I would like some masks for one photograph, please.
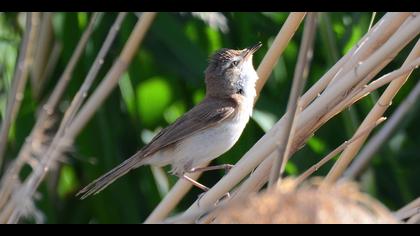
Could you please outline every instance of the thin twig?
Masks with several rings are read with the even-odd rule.
[[[298,13],[294,12],[289,15],[286,21],[280,30],[271,46],[261,62],[257,70],[259,77],[256,87],[257,95],[254,101],[257,101],[259,92],[260,93],[278,59],[286,47],[302,21],[306,13]],[[149,216],[144,223],[156,223],[161,221],[169,214],[191,187],[191,184],[180,180],[177,183],[159,204]],[[198,178],[199,174],[194,174],[194,177]]]
[[[299,184],[303,182],[305,180],[311,175],[315,172],[326,163],[329,161],[339,153],[345,149],[346,147],[366,133],[369,132],[381,123],[387,119],[383,117],[379,119],[379,120],[369,127],[368,127],[357,135],[351,138],[350,140],[346,141],[339,146],[322,159],[317,163],[309,168],[296,179],[296,183]]]
[[[358,129],[358,131],[362,130],[371,123],[372,123],[384,114],[384,113],[390,105],[393,98],[399,90],[404,84],[408,78],[411,72],[410,71],[391,82],[378,101],[366,117]],[[366,134],[361,138],[347,147],[326,177],[323,183],[327,184],[335,182],[341,175],[343,173],[359,150],[369,134]],[[404,66],[411,63],[415,59],[420,56],[420,39],[418,41],[410,53],[403,65]],[[417,30],[417,35],[420,31],[420,16],[417,16],[416,23],[419,23]],[[395,35],[395,37],[397,40],[399,35]],[[388,41],[391,41],[393,37]]]
[[[269,187],[273,187],[279,178],[283,163],[286,162],[289,154],[291,142],[293,140],[292,135],[293,135],[292,128],[293,127],[298,107],[298,100],[302,93],[304,88],[309,71],[310,62],[313,54],[313,46],[316,27],[316,13],[308,13],[305,24],[301,46],[299,52],[298,59],[294,74],[293,82],[287,106],[286,121],[285,130],[279,140],[278,149],[278,158],[275,159],[270,176]]]
[[[320,95],[322,91],[323,91],[342,69],[342,68],[355,53],[359,48],[360,44],[367,39],[372,40],[372,35],[377,34],[383,34],[382,25],[383,19],[376,23],[371,32],[369,32],[362,37],[357,44],[352,47],[347,54],[346,54],[332,67],[303,95],[301,99],[302,103],[302,109],[304,109],[315,99]],[[380,41],[375,39],[375,43],[381,44],[384,43]],[[384,37],[376,37],[385,40]]]
[[[257,189],[260,185],[264,184],[264,177],[270,166],[268,163],[266,164],[262,164],[258,167],[256,171],[253,172],[252,177],[252,181],[247,182],[249,181],[248,180],[243,183],[243,188],[240,189]],[[309,101],[313,94],[312,88],[317,87],[318,82],[321,83],[325,83],[325,81],[321,80],[320,80],[301,98],[307,98],[307,101]],[[337,106],[337,112],[334,113],[334,115],[343,110],[345,108],[342,106]],[[375,69],[374,73],[370,73],[372,77],[377,73],[380,71],[376,69]],[[314,125],[313,130],[315,130],[321,125],[319,124],[315,126]],[[329,118],[324,121],[318,123],[324,123],[333,116],[329,116],[327,117]],[[386,63],[380,62],[379,63],[382,64],[382,67],[386,65]],[[273,155],[271,155],[266,159],[270,159],[273,158]],[[375,32],[379,33],[383,33],[384,32],[375,30]],[[343,64],[342,59],[337,63],[339,63]],[[384,38],[382,37],[376,36],[377,39],[378,38]],[[300,139],[304,140],[306,136]],[[349,54],[353,53],[350,50]],[[366,38],[364,37],[361,39],[363,40]],[[299,130],[303,130],[300,127]],[[375,38],[376,37],[371,37],[371,38]],[[330,73],[331,69],[330,71],[327,73]],[[305,95],[309,94],[309,96]],[[333,100],[335,99],[330,99]]]
[[[398,30],[399,33],[393,35],[376,51],[362,63],[357,63],[354,68],[350,70],[340,79],[341,83],[331,83],[321,96],[312,103],[304,112],[306,114],[301,121],[304,126],[299,128],[299,132],[296,136],[301,141],[296,143],[298,146],[303,145],[307,137],[322,125],[326,123],[319,120],[333,109],[343,110],[338,105],[342,100],[347,98],[349,93],[357,86],[362,86],[360,82],[367,83],[369,79],[375,75],[373,72],[379,73],[378,66],[384,66],[391,61],[386,58],[394,58],[396,54],[414,38],[418,33],[420,25],[420,16],[415,16],[404,28]],[[363,139],[359,139],[358,141],[352,144],[353,145],[361,141]],[[381,116],[376,117],[376,119],[370,120],[373,122]],[[318,110],[320,107],[324,107],[324,110]],[[317,117],[317,119],[313,119],[313,117]]]
[[[384,44],[380,43],[395,33],[404,22],[411,14],[410,12],[392,12],[386,14],[380,21],[377,25],[372,31],[381,31],[381,34],[373,34],[368,38],[362,38],[357,45],[357,48],[354,53],[340,71],[336,74],[334,79],[332,80],[327,88],[327,90],[331,88],[333,84],[342,79],[342,75],[347,73],[351,69],[360,62],[364,61],[369,56],[376,50]]]
[[[97,76],[97,75],[103,64],[105,58],[113,42],[116,37],[122,22],[124,19],[127,13],[119,13],[107,36],[84,81],[79,90],[74,97],[70,105],[67,109],[59,126],[58,130],[54,136],[53,140],[50,145],[46,150],[43,158],[46,159],[51,158],[51,160],[58,160],[58,158],[62,153],[64,147],[67,147],[66,142],[67,142],[63,137],[66,127],[71,123],[71,119],[77,112],[86,97],[89,90]],[[50,158],[50,153],[54,153],[56,155]],[[50,161],[51,164],[55,161]]]
[[[69,139],[73,139],[82,129],[87,123],[96,111],[97,109],[104,101],[110,93],[118,84],[120,77],[125,71],[137,51],[138,48],[145,36],[147,31],[149,28],[155,17],[156,13],[152,12],[147,12],[142,14],[120,55],[110,70],[86,103],[81,109],[77,116],[73,120],[72,124],[67,130]]]
[[[17,157],[9,167],[1,180],[0,189],[0,209],[2,209],[8,200],[14,188],[20,184],[18,174],[25,163],[26,162],[30,161],[30,157],[32,152],[33,146],[37,146],[42,144],[33,144],[36,142],[40,142],[40,140],[34,137],[41,136],[45,128],[45,123],[49,121],[52,114],[55,109],[69,82],[74,69],[81,56],[83,51],[87,44],[87,42],[93,31],[93,27],[95,22],[98,17],[98,13],[94,13],[91,18],[88,26],[85,30],[71,58],[53,91],[48,100],[40,111],[40,113],[30,134],[21,148]]]
[[[0,222],[7,222],[12,213],[12,210],[15,209],[16,199],[10,198],[13,190],[19,183],[18,174],[20,170],[29,157],[32,149],[32,138],[39,132],[43,132],[43,126],[44,124],[52,114],[55,109],[69,82],[73,71],[80,58],[89,38],[93,31],[95,21],[98,17],[99,13],[94,13],[91,18],[88,26],[84,32],[67,66],[53,92],[44,106],[33,128],[29,137],[21,149],[17,158],[13,164],[8,169],[2,180],[0,192],[0,206],[3,210],[0,214]],[[6,207],[9,200],[10,200],[8,209]],[[23,197],[28,195],[22,194]],[[14,219],[20,218],[18,217]]]
[[[375,90],[376,90],[380,87],[384,86],[386,84],[390,83],[395,80],[400,76],[405,74],[418,68],[420,64],[420,57],[416,59],[411,63],[405,66],[403,66],[399,69],[387,74],[376,80],[367,85],[367,86],[359,93],[363,95],[368,94]]]
[[[316,99],[302,112],[297,121],[296,131],[296,137],[294,143],[295,146],[290,151],[296,150],[303,145],[305,141],[312,135],[313,131],[311,127],[316,124],[318,119],[342,99],[346,92],[361,80],[382,62],[384,58],[397,53],[417,35],[420,28],[420,18],[414,16],[412,20],[400,32],[398,37],[394,35],[381,47],[376,51],[362,64],[357,66],[356,69],[349,72],[344,75],[340,83],[334,83],[329,91]],[[214,203],[219,199],[228,191],[235,186],[257,166],[262,162],[266,163],[270,162],[266,167],[270,168],[273,159],[266,159],[275,149],[275,142],[273,142],[282,130],[284,123],[284,119],[281,119],[277,124],[260,139],[241,159],[229,173],[200,198],[200,206],[196,202],[184,213],[188,214],[202,208],[206,208]],[[265,169],[265,175],[269,169]],[[259,182],[262,180],[254,179]],[[383,32],[374,32],[380,34]]]
[[[58,158],[62,153],[64,147],[67,147],[67,141],[64,136],[65,128],[71,123],[71,119],[76,113],[86,97],[88,92],[98,73],[103,64],[104,59],[112,44],[119,30],[121,24],[127,13],[119,13],[106,38],[97,56],[84,81],[80,89],[76,94],[70,105],[66,111],[58,129],[54,137],[52,142],[45,153],[43,159],[47,165],[38,167],[46,171]],[[41,182],[44,176],[41,176],[37,183]],[[37,186],[33,187],[36,188]]]
[[[94,113],[117,84],[120,77],[126,70],[132,59],[137,52],[139,46],[144,38],[148,29],[154,18],[156,13],[148,12],[149,13],[144,13],[135,26],[120,55],[107,74],[104,79],[74,119],[73,123],[67,128],[65,136],[61,138],[65,141],[64,145],[66,145],[74,139]],[[37,187],[48,171],[48,168],[54,160],[56,153],[60,151],[61,145],[56,144],[55,149],[51,149],[49,153],[46,154],[46,158],[41,159],[40,168],[34,170],[25,182],[23,187],[16,194],[16,196],[32,196]],[[17,208],[17,202],[13,200],[8,207],[14,209],[10,217],[9,221],[16,222],[20,217],[23,209]]]
[[[26,27],[20,49],[19,57],[16,65],[16,69],[14,75],[12,87],[8,97],[6,111],[4,120],[2,121],[0,133],[0,171],[1,169],[4,158],[8,141],[8,137],[10,128],[17,116],[22,101],[24,97],[24,91],[26,84],[28,76],[28,69],[30,58],[30,52],[33,46],[34,30],[33,31],[34,23],[33,18],[37,17],[34,13],[28,12],[30,13],[26,13]]]
[[[71,58],[53,91],[53,92],[41,110],[34,126],[30,134],[21,148],[17,157],[9,167],[4,175],[3,175],[0,186],[0,208],[3,208],[4,205],[8,200],[14,188],[14,185],[19,185],[18,181],[19,179],[18,174],[25,162],[28,162],[32,152],[33,146],[39,146],[34,144],[34,142],[41,142],[36,137],[44,132],[45,124],[49,119],[56,107],[68,84],[74,69],[81,56],[84,49],[87,44],[88,38],[92,35],[94,23],[98,17],[98,13],[94,13],[90,20],[88,27],[85,30]]]
[[[237,198],[256,191],[262,187],[266,181],[267,176],[266,172],[270,169],[271,165],[272,164],[268,161],[262,163],[252,175],[252,179],[257,181],[247,181],[241,185],[238,189],[234,190],[232,194],[231,193],[231,198],[227,200],[223,200],[220,204],[228,204],[231,202],[236,202]],[[328,155],[325,157],[318,163],[309,169],[297,179],[297,183],[303,182],[306,178],[338,153],[343,150],[345,146],[354,141],[358,137],[356,137],[348,141],[347,141],[334,150]],[[195,215],[201,216],[205,213],[207,213],[200,221],[200,223],[209,223],[213,218],[217,217],[216,212],[208,213],[210,210],[203,210],[197,211]],[[274,151],[267,159],[273,160],[277,156]],[[386,119],[382,118],[383,119],[378,120],[377,125]],[[182,217],[182,220],[190,219]],[[370,128],[373,129],[374,127]]]
[[[279,58],[279,55],[281,55],[287,46],[289,42],[297,30],[304,17],[306,13],[304,12],[291,12],[273,42],[266,54],[262,60],[257,70],[257,73],[260,79],[257,81],[256,88],[257,95],[254,101],[257,101],[259,95],[263,87],[269,78]]]
[[[49,102],[42,107],[47,111],[48,114],[52,114],[65,91],[70,80],[72,76],[74,69],[79,61],[82,54],[93,31],[96,20],[102,13],[95,12],[92,16],[89,23],[80,40],[65,70],[59,80],[59,81],[50,97]]]
[[[108,52],[118,33],[122,23],[124,19],[127,14],[126,12],[119,13],[106,38],[99,52],[82,85],[80,89],[76,94],[70,106],[63,119],[64,120],[68,120],[67,124],[63,125],[66,127],[70,124],[74,117],[77,112],[87,96],[88,92],[94,81],[98,73],[104,62],[106,56]]]
[[[240,187],[238,193],[238,195],[240,195],[254,191],[255,191],[261,188],[267,180],[267,172],[271,169],[271,165],[272,161],[275,157],[274,152],[270,154],[269,154],[265,161],[258,166],[258,167],[251,175]],[[283,119],[281,119],[275,126],[273,129],[283,130],[282,129]],[[336,114],[341,111],[346,107],[342,106],[340,107],[342,108],[337,108],[337,112],[334,114]],[[267,146],[258,145],[258,143],[254,146],[257,146],[261,149],[267,148],[265,147]],[[257,157],[256,156],[248,157],[253,159],[252,160],[256,161]],[[314,130],[318,129],[316,128],[322,125],[319,124],[314,129]],[[263,137],[259,142],[261,141],[266,137]],[[267,135],[272,132],[271,130]],[[235,195],[233,195],[233,198],[235,198]],[[290,151],[294,151],[293,149]]]
[[[337,105],[321,118],[319,119],[319,123],[324,123],[343,110],[343,107],[347,108],[349,107],[370,93],[383,86],[395,80],[397,80],[402,76],[417,68],[420,63],[420,57],[408,65],[403,66],[399,69],[389,73],[373,81],[369,84],[364,86],[363,88],[355,89],[344,99]]]
[[[55,69],[60,57],[60,55],[62,51],[62,43],[58,41],[54,41],[51,51],[48,56],[48,60],[46,64],[42,74],[40,77],[38,94],[41,94],[45,88],[45,85],[50,78]]]
[[[343,173],[343,178],[348,179],[353,179],[361,173],[365,168],[373,157],[376,152],[382,147],[384,143],[388,141],[390,136],[394,133],[396,129],[403,119],[405,119],[408,113],[413,111],[416,107],[414,106],[420,97],[420,82],[417,82],[417,84],[407,97],[398,107],[384,127],[373,137],[369,141],[352,163],[348,169]]]

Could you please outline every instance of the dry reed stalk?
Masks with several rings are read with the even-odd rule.
[[[32,45],[33,45],[29,51],[28,60],[28,77],[31,81],[31,88],[33,93],[32,85],[33,83],[32,71],[35,65],[38,61],[37,57],[36,52],[38,49],[39,36],[41,35],[41,27],[42,21],[41,23],[42,15],[44,13],[38,12],[32,12],[32,29],[33,33],[32,38]]]
[[[410,218],[407,222],[407,224],[420,224],[420,213],[419,213],[415,215]],[[419,208],[418,210],[420,211]]]
[[[36,137],[43,137],[43,134],[46,127],[46,123],[51,121],[51,117],[72,76],[75,67],[81,56],[93,31],[95,21],[98,17],[99,13],[94,13],[91,18],[89,23],[77,45],[75,50],[71,58],[47,102],[42,107],[38,116],[35,124],[30,134],[21,148],[17,157],[11,165],[7,169],[1,180],[0,187],[0,209],[3,209],[5,205],[12,193],[12,191],[20,185],[18,174],[25,163],[32,163],[31,157],[34,147],[42,147],[41,139]]]
[[[76,137],[94,114],[99,106],[101,105],[110,93],[118,84],[121,75],[124,73],[132,59],[137,52],[138,48],[142,42],[149,28],[155,17],[156,13],[152,12],[144,12],[136,24],[129,38],[120,55],[101,83],[99,85],[86,103],[72,122],[71,126],[67,129],[69,139]]]
[[[46,78],[44,75],[49,61],[50,55],[49,55],[53,48],[52,44],[53,40],[53,36],[52,15],[54,13],[48,12],[44,12],[46,13],[42,13],[41,19],[39,33],[37,37],[37,46],[35,52],[35,58],[34,62],[31,68],[31,86],[34,98],[38,98],[41,93],[44,82]]]
[[[393,56],[397,53],[415,37],[418,35],[420,28],[420,17],[418,16],[404,27],[398,35],[392,35],[384,44],[362,63],[357,63],[353,69],[348,72],[340,79],[340,83],[332,83],[329,88],[324,91],[323,95],[317,99],[304,111],[305,115],[302,117],[301,124],[305,124],[301,127],[301,137],[297,134],[298,140],[304,141],[304,138],[308,136],[308,131],[313,132],[314,127],[318,126],[316,121],[319,119],[348,95],[354,87],[356,85],[374,70],[383,62],[383,59]],[[376,121],[378,119],[374,119],[372,122]],[[373,36],[371,40],[375,40]],[[303,143],[298,142],[298,145]]]
[[[399,33],[398,38],[391,36],[389,40],[369,57],[362,65],[356,65],[355,69],[345,74],[339,83],[331,83],[331,88],[313,102],[303,111],[299,117],[297,128],[301,133],[295,143],[297,148],[301,146],[307,138],[312,135],[308,131],[308,126],[317,124],[317,120],[338,102],[342,99],[346,92],[350,90],[361,80],[380,64],[382,63],[382,59],[393,55],[396,53],[416,36],[420,27],[420,22],[418,17],[414,17]],[[211,205],[238,183],[254,168],[272,152],[275,146],[272,140],[276,140],[279,135],[275,133],[281,132],[285,119],[281,119],[273,128],[254,145],[227,175],[223,178],[200,199],[200,207],[195,202],[184,214],[191,214],[200,209],[204,209]],[[265,168],[259,171],[266,175],[266,174],[273,160],[269,158],[263,164]],[[382,35],[383,31],[372,31],[374,33]],[[261,179],[254,179],[251,181],[261,182]],[[257,172],[259,168],[255,172]]]
[[[282,27],[276,37],[257,69],[257,72],[259,76],[256,86],[257,96],[255,100],[257,102],[258,96],[269,77],[280,56],[286,47],[288,43],[298,28],[306,13],[299,13],[295,12],[290,14]],[[173,209],[188,191],[191,187],[190,183],[185,181],[179,180],[165,197],[147,218],[144,223],[154,223],[161,222]],[[193,175],[188,175],[195,180],[201,175],[198,172]]]
[[[291,12],[273,42],[257,69],[257,73],[259,76],[256,86],[257,97],[255,99],[256,102],[263,87],[269,78],[274,68],[277,63],[280,56],[283,52],[287,46],[289,42],[297,30],[300,24],[305,16],[306,12]]]
[[[372,137],[366,145],[352,163],[343,174],[343,179],[353,179],[357,177],[366,167],[375,154],[385,142],[386,143],[391,135],[395,131],[397,127],[410,111],[412,111],[414,106],[420,97],[420,82],[418,82],[414,88],[403,102],[399,105],[397,109],[392,115],[388,121],[380,131]]]
[[[362,131],[359,135],[356,135],[349,140],[343,143],[323,158],[317,163],[309,168],[296,179],[296,183],[299,184],[306,180],[307,178],[315,172],[326,163],[329,161],[339,153],[343,151],[346,147],[366,133],[369,132],[381,123],[387,119],[383,117],[376,121],[375,124]]]
[[[95,60],[78,92],[76,94],[65,114],[63,120],[63,127],[67,127],[72,121],[77,112],[85,100],[92,85],[97,76],[97,75],[103,64],[106,56],[116,37],[118,33],[122,23],[127,14],[126,12],[119,13],[106,37],[104,42]]]
[[[227,201],[223,201],[221,204],[225,205],[229,205],[231,202],[235,202],[237,198],[252,193],[256,192],[265,184],[267,176],[265,172],[260,170],[269,170],[270,166],[269,162],[265,163],[262,163],[263,168],[260,168],[256,171],[251,174],[253,181],[248,181],[244,182],[241,186],[234,190],[231,198]],[[352,142],[362,135],[359,135],[345,142],[319,161],[318,163],[311,167],[305,172],[299,176],[296,180],[296,184],[300,184],[313,173],[319,169],[323,165],[330,160]],[[208,214],[200,219],[200,223],[209,223],[213,221],[217,216],[217,211]],[[364,130],[362,134],[369,131],[374,128],[381,123],[386,119],[384,118],[378,120],[374,127],[374,126],[366,130]],[[195,216],[201,216],[207,212],[203,211],[199,213],[195,213]],[[273,159],[276,155],[274,151],[268,158]],[[189,218],[185,217],[185,219],[191,219]],[[182,219],[176,219],[181,221]],[[210,211],[209,209],[205,211]]]
[[[66,131],[66,132],[62,138],[63,143],[57,143],[49,150],[45,157],[40,162],[39,168],[35,169],[29,176],[23,185],[16,193],[16,198],[12,198],[12,199],[5,209],[6,215],[9,211],[11,214],[4,217],[0,216],[0,222],[3,222],[4,218],[9,223],[16,223],[23,213],[24,209],[17,203],[30,199],[45,176],[50,166],[54,163],[55,159],[63,146],[69,145],[74,139],[94,113],[117,84],[119,79],[126,69],[134,56],[148,29],[155,16],[155,13],[144,13],[138,21],[133,30],[120,55],[107,74],[104,79],[80,111]]]
[[[266,180],[267,175],[267,171],[269,171],[271,164],[272,163],[268,160],[267,160],[259,166],[251,175],[248,180],[245,181],[241,186],[237,192],[238,193],[233,195],[233,196],[245,194],[245,193],[257,191],[259,189],[263,186]],[[393,76],[394,77],[385,75],[388,79],[395,78],[400,73],[405,71],[409,69],[414,69],[411,67],[406,67],[404,68],[396,71],[397,73],[392,72],[390,75],[395,75]],[[344,109],[342,105],[341,105],[337,108],[332,110],[338,110],[334,114],[338,113]],[[266,159],[273,159],[275,155],[273,153]],[[327,121],[324,121],[320,123],[324,123]]]
[[[53,166],[53,163],[58,160],[64,149],[68,147],[67,143],[64,137],[65,130],[69,125],[80,107],[87,96],[87,94],[97,75],[111,46],[119,31],[120,26],[126,15],[126,13],[119,13],[106,38],[85,79],[79,90],[74,97],[70,105],[65,112],[62,120],[59,126],[58,130],[54,136],[50,145],[43,154],[43,158],[48,160],[50,157],[51,161],[47,161],[47,166]],[[55,156],[51,157],[51,152],[55,154]]]
[[[398,218],[397,219],[401,221],[409,219],[416,215],[420,213],[420,207],[416,207],[418,208],[412,208],[405,211],[398,215],[394,214],[394,217]]]
[[[420,65],[420,58],[419,58],[408,64],[410,65],[403,66],[399,69],[393,71],[377,79],[366,85],[362,88],[356,88],[344,99],[337,105],[333,108],[325,115],[321,119],[320,117],[319,123],[324,123],[337,114],[343,110],[343,107],[347,108],[377,89],[395,80],[399,79],[401,75],[404,75],[410,72],[416,68]]]
[[[278,158],[275,159],[270,175],[269,187],[273,187],[277,181],[279,181],[281,177],[282,168],[285,164],[289,155],[291,144],[291,140],[293,140],[295,121],[298,111],[298,101],[303,91],[306,82],[313,53],[313,47],[316,29],[316,21],[317,13],[308,13],[305,21],[305,25],[303,33],[301,46],[299,50],[299,54],[295,68],[292,86],[287,106],[285,132],[281,133],[284,134],[279,138],[277,146]]]
[[[339,81],[343,78],[342,75],[346,73],[351,69],[358,63],[363,61],[381,46],[385,40],[395,33],[398,29],[410,15],[410,12],[396,13],[394,12],[385,14],[377,24],[377,27],[372,28],[372,36],[368,38],[367,37],[359,41],[357,48],[350,59],[346,63],[342,68],[334,77],[327,89],[331,88],[332,83]],[[381,34],[375,34],[375,31],[381,31]]]
[[[255,191],[259,189],[265,183],[266,179],[266,174],[270,167],[272,163],[271,160],[273,157],[272,153],[264,163],[259,166],[252,174],[249,179],[244,182],[239,190],[238,194],[243,194],[246,192]],[[323,121],[319,122],[319,120],[317,125],[313,127],[313,132],[324,123],[333,116],[328,116],[328,118]],[[330,110],[336,110],[338,111],[333,113],[336,114],[344,109],[343,105],[338,104],[337,108],[333,108]],[[279,127],[282,121],[283,123],[282,119],[277,123],[279,123]],[[298,130],[302,130],[306,131],[304,129],[300,129]],[[375,71],[379,72],[376,68]],[[381,31],[375,31],[378,32],[383,32]],[[399,49],[401,50],[401,46]],[[308,133],[307,136],[309,137]],[[297,145],[300,146],[300,144]],[[381,64],[383,63],[378,63]],[[316,86],[315,84],[314,87]]]
[[[386,28],[392,23],[389,23],[391,19],[385,21],[382,17],[370,31],[361,38],[358,43],[351,48],[334,66],[329,69],[327,73],[322,76],[302,97],[302,109],[305,109],[316,97],[320,96],[320,94],[331,82],[331,81],[335,79],[337,74],[341,71],[343,67],[355,53],[355,52],[360,50],[360,47],[364,44],[360,43],[368,39],[372,40],[372,38],[376,38],[375,43],[372,44],[382,44],[388,38],[381,36],[375,36],[375,34],[383,34],[387,32],[385,28]],[[377,39],[383,39],[380,41]],[[368,51],[369,49],[364,48]],[[386,15],[384,16],[390,17]],[[408,19],[404,20],[407,21]]]
[[[365,119],[359,127],[356,135],[362,130],[383,115],[384,113],[391,104],[393,99],[396,94],[404,84],[413,70],[411,70],[405,74],[401,76],[397,79],[392,81],[369,113]],[[369,134],[365,134],[363,137],[350,145],[345,149],[340,157],[326,177],[325,182],[326,184],[335,182],[341,175],[345,170],[353,159],[354,157],[360,149],[362,145],[367,138]],[[420,39],[416,44],[403,64],[404,67],[409,64],[420,56]],[[420,15],[418,15],[414,25],[416,25],[417,29],[417,35],[420,31]],[[398,35],[395,35],[395,39],[398,40]],[[393,39],[391,37],[390,41]]]
[[[5,117],[1,123],[0,136],[0,168],[1,170],[7,146],[8,140],[9,131],[19,111],[21,103],[24,97],[24,91],[28,77],[29,67],[31,59],[30,60],[31,52],[33,47],[34,37],[36,32],[34,29],[36,23],[35,19],[38,13],[26,13],[26,27],[19,52],[18,60],[16,64],[16,69],[13,78],[12,87],[8,96]]]
[[[414,208],[417,211],[420,207],[420,197],[419,197],[414,200],[400,209],[396,212],[394,214],[397,218],[402,220],[403,219],[407,218],[406,214],[407,215],[408,215],[407,212],[409,212],[413,210]],[[419,212],[415,212],[417,213]],[[411,215],[413,215],[412,213]]]
[[[62,46],[61,42],[57,41],[54,41],[51,51],[48,56],[48,60],[42,75],[40,76],[41,80],[41,84],[39,85],[40,89],[38,93],[41,94],[43,91],[45,83],[50,79],[53,72],[59,60],[59,56],[60,56],[62,50]]]

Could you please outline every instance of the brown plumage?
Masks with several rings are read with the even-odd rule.
[[[222,49],[215,53],[210,60],[206,73],[206,96],[203,101],[179,118],[174,123],[163,129],[144,147],[128,159],[78,192],[77,196],[81,195],[82,200],[92,194],[98,193],[119,178],[134,168],[147,164],[159,166],[172,164],[172,170],[176,175],[181,176],[187,171],[219,156],[231,148],[242,132],[252,112],[253,100],[255,96],[255,82],[258,78],[252,66],[251,56],[261,45],[259,44],[253,47],[242,50]],[[197,153],[193,154],[190,149],[198,148]]]
[[[110,171],[106,174],[100,177],[84,188],[76,195],[78,196],[82,194],[82,200],[93,193],[98,193],[109,185],[132,169],[140,166],[146,164],[147,158],[160,150],[170,148],[179,141],[194,134],[199,131],[210,127],[226,119],[233,116],[238,105],[238,101],[233,98],[227,98],[223,100],[217,99],[210,97],[206,97],[203,101],[179,118],[173,123],[159,132],[151,141],[135,154]],[[194,120],[194,122],[189,121]]]

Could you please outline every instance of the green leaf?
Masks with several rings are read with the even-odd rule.
[[[73,167],[69,165],[63,165],[61,169],[57,192],[60,197],[63,198],[67,195],[74,192],[79,185],[77,181],[77,180]]]
[[[291,175],[294,176],[298,175],[299,172],[297,167],[293,162],[289,161],[286,164],[285,168],[285,172],[287,175]]]
[[[119,81],[119,86],[123,100],[132,119],[136,118],[136,106],[135,93],[130,78],[129,73],[124,73]]]
[[[164,115],[165,121],[168,123],[172,123],[179,117],[186,112],[186,108],[184,103],[178,101],[174,103],[165,110]]]
[[[163,113],[168,106],[171,100],[172,94],[171,88],[169,84],[163,77],[155,76],[144,81],[139,84],[136,90],[137,95],[137,99],[138,109],[141,119],[145,126],[150,127],[157,124]]]
[[[205,94],[204,90],[200,89],[199,90],[195,90],[194,94],[193,95],[193,100],[194,104],[197,104],[202,101],[205,96]]]
[[[326,150],[326,143],[321,139],[314,136],[308,140],[308,145],[315,153],[320,154],[324,154]]]
[[[88,18],[88,16],[87,12],[79,12],[81,13],[77,13],[77,17],[78,21],[79,29],[83,30],[86,26]]]
[[[266,132],[271,129],[276,122],[277,120],[276,116],[270,113],[261,110],[255,109],[254,109],[252,117],[256,122],[262,129],[265,133]]]
[[[211,53],[221,48],[222,48],[222,46],[220,34],[218,31],[210,27],[207,27],[206,30],[206,34],[209,40],[210,45],[209,49],[209,53]]]
[[[344,46],[343,51],[342,49],[343,55],[345,54],[361,39],[362,35],[362,30],[360,26],[358,25],[353,24],[351,35],[350,39],[348,40]]]

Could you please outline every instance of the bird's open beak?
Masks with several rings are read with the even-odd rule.
[[[244,58],[247,58],[255,53],[262,45],[261,41],[260,43],[259,41],[258,43],[245,49],[245,53]]]

